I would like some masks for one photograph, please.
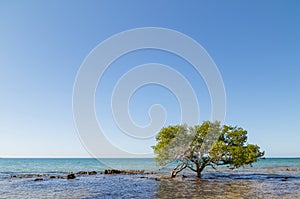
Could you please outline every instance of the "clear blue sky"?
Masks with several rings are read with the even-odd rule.
[[[192,37],[206,49],[217,65],[223,78],[227,96],[227,110],[226,123],[241,126],[248,130],[249,142],[259,144],[266,152],[266,156],[279,157],[300,156],[300,104],[300,22],[300,1],[232,1],[96,1],[20,1],[0,0],[0,7],[0,139],[0,157],[87,157],[88,154],[81,145],[75,130],[72,114],[72,91],[77,72],[84,59],[92,49],[102,41],[114,34],[133,28],[152,26],[174,29]],[[171,65],[185,75],[197,92],[197,96],[200,100],[201,120],[209,120],[209,96],[201,78],[194,74],[192,69],[183,68],[184,62],[168,53],[151,50],[130,54],[119,60],[115,65],[127,65],[123,68],[111,66],[104,77],[107,86],[98,89],[109,96],[114,83],[122,73],[139,64],[151,62],[157,62]],[[151,85],[142,89],[134,95],[130,104],[132,117],[139,124],[144,125],[148,123],[147,110],[152,103],[162,103],[170,114],[166,124],[176,124],[180,119],[180,111],[176,100],[172,94],[159,87]],[[97,91],[96,100],[97,111],[104,107],[109,117],[107,100],[101,101]],[[106,121],[106,127],[113,131],[112,124]],[[160,96],[163,100],[159,101]]]

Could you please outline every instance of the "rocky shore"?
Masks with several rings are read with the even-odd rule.
[[[53,173],[49,174],[49,173],[42,174],[38,173],[34,174],[33,173],[25,174],[13,174],[9,176],[8,177],[8,178],[15,179],[31,179],[34,181],[42,181],[48,179],[64,179],[69,180],[76,179],[77,177],[93,175],[142,175],[138,177],[141,178],[153,179],[157,181],[160,181],[165,179],[169,180],[169,174],[165,173],[165,174],[160,173],[160,175],[156,175],[158,174],[157,172],[141,170],[122,170],[110,169],[112,170],[96,171],[83,171],[73,172],[57,173]],[[277,175],[272,173],[266,174],[251,174],[254,175],[259,176],[263,178],[282,179],[280,180],[285,181],[294,177],[290,175],[284,175],[285,171],[286,172],[296,172],[300,171],[300,168],[280,168],[279,170],[284,173],[280,174]],[[236,178],[240,178],[235,174],[232,173],[227,177],[235,179]],[[182,175],[177,178],[182,180],[186,178],[188,176]],[[214,176],[210,178],[217,178],[217,176]],[[223,177],[225,176],[220,176]]]
[[[35,182],[36,181],[40,181],[48,178],[49,179],[68,179],[66,180],[74,179],[78,176],[89,175],[95,175],[99,174],[110,175],[117,175],[115,174],[124,175],[132,175],[151,174],[156,174],[156,172],[141,170],[119,170],[111,169],[113,170],[95,171],[81,171],[73,173],[66,172],[65,175],[43,174],[16,174],[10,175],[10,178],[33,178]]]

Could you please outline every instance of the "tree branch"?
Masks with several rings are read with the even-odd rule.
[[[192,167],[188,165],[187,166],[188,168],[195,172],[197,172],[195,171],[197,170]]]
[[[212,168],[216,170],[216,168],[214,164],[210,163],[206,165],[213,167]]]

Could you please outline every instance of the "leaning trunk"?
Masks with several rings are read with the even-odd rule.
[[[171,178],[175,178],[177,174],[174,170],[171,172]]]
[[[185,164],[178,164],[173,170],[171,174],[171,178],[175,178],[177,174],[183,170],[187,167]]]

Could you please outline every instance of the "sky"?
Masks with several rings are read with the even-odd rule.
[[[76,130],[72,109],[72,95],[76,76],[84,60],[95,47],[111,36],[130,29],[148,27],[159,27],[175,30],[192,38],[205,48],[217,66],[222,78],[226,92],[226,113],[225,124],[240,126],[248,130],[248,141],[259,145],[266,153],[266,157],[300,157],[300,104],[300,25],[299,1],[268,0],[262,1],[161,1],[157,0],[149,1],[55,1],[18,1],[0,0],[0,157],[91,157]],[[124,74],[138,65],[148,63],[161,63],[169,66],[184,76],[192,86],[199,101],[200,115],[199,123],[210,119],[211,111],[210,95],[202,78],[189,63],[174,54],[154,49],[150,49],[128,53],[112,63],[99,83],[95,95],[95,112],[108,139],[115,145],[129,151],[150,150],[150,146],[155,144],[154,136],[145,143],[133,145],[122,137],[114,122],[111,107],[111,97],[114,86]],[[129,102],[129,111],[133,121],[143,127],[151,122],[147,110],[154,104],[161,104],[168,114],[165,125],[173,125],[181,122],[180,102],[171,91],[159,85],[151,84],[142,87],[133,94]]]

